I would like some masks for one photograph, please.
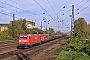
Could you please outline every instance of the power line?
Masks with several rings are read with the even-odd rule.
[[[9,1],[11,1],[15,3],[17,4],[15,5],[19,4],[18,5],[24,6],[28,8],[28,7],[24,5],[19,3],[12,0]]]
[[[80,2],[75,5],[76,6],[83,2],[85,0],[81,0]]]
[[[76,15],[83,11],[90,6],[90,4],[88,5],[79,12],[76,14]]]
[[[0,11],[0,13],[8,16],[13,17],[12,15],[8,14],[3,11]],[[17,18],[19,17],[14,17]]]
[[[60,17],[64,15],[70,11],[71,9],[72,8],[69,9],[64,13],[59,16]],[[82,3],[84,0],[81,0],[80,2],[75,5],[75,7]],[[69,4],[72,0],[71,0],[67,3]],[[65,8],[65,7],[66,6],[62,7]],[[67,5],[67,4],[66,3],[66,5]],[[59,13],[59,12],[58,11],[58,13]]]
[[[71,0],[64,6],[63,7],[57,14],[61,12],[63,9],[63,8],[67,8],[65,7],[73,0]],[[70,10],[70,9],[69,8],[69,10]]]
[[[16,8],[16,12],[17,12],[17,8],[18,10],[23,10],[23,12],[28,12],[28,11],[23,10],[24,9],[18,8],[17,6],[12,5],[7,2],[5,0],[0,1],[3,4],[13,7],[13,8]],[[10,16],[9,13],[8,14],[3,11],[4,13],[1,14],[7,15]],[[36,14],[30,12],[32,14],[36,15]],[[14,13],[11,13],[17,15],[17,14]],[[18,17],[14,17],[20,19]],[[14,2],[15,3],[17,4],[17,2]],[[30,15],[27,15],[30,16]],[[13,2],[13,1],[12,1]],[[12,17],[12,16],[11,17]],[[23,16],[22,16],[23,17]]]
[[[21,9],[10,4],[3,0],[0,2],[2,3],[15,8],[17,9]],[[6,15],[10,16],[11,15],[7,14],[3,11],[5,15]],[[17,18],[16,16],[15,18]],[[11,16],[11,17],[12,17],[13,16]]]
[[[64,6],[66,6],[73,0],[71,0]]]
[[[64,15],[70,11],[72,9],[67,10],[65,13],[64,13],[60,16]]]
[[[84,6],[89,0],[87,0],[85,3],[80,6],[77,10],[78,10]]]
[[[2,3],[15,8],[21,10],[25,11],[26,12],[29,12],[27,11],[26,11],[25,10],[17,7],[6,2],[7,1],[2,0],[2,2],[0,3]],[[32,14],[36,15],[37,14],[31,13]],[[16,1],[15,3],[17,4]],[[17,12],[17,11],[16,10],[16,12]]]
[[[35,0],[34,0],[45,12],[55,21],[52,17],[41,5]]]
[[[71,4],[69,3],[73,0],[70,0],[67,4],[63,6],[63,7],[54,17],[57,15],[57,19],[58,21],[58,18],[64,15],[71,10],[72,9],[70,9],[64,13],[59,16],[58,15],[63,9],[65,9],[68,4]]]
[[[50,0],[47,0],[47,1],[55,14],[56,14],[56,13],[53,8],[49,1]]]
[[[81,0],[80,2],[75,5],[76,6],[77,6],[83,2],[85,0]],[[71,9],[71,8],[64,13],[61,15],[64,15],[70,11]]]
[[[0,11],[0,13],[8,16],[12,17],[12,15],[7,14],[3,11]]]
[[[51,18],[51,19],[57,23],[47,11],[35,0],[34,1],[46,12]]]
[[[2,1],[1,3],[2,3],[15,8],[17,9],[21,9],[10,4],[3,0]]]

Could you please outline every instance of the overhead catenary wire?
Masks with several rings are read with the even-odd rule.
[[[47,0],[47,1],[55,14],[56,14],[56,13],[49,1],[50,0]]]
[[[2,3],[15,8],[17,9],[21,9],[17,7],[10,4],[3,0],[0,2]],[[3,11],[2,10],[2,14],[7,15],[12,17],[12,15],[9,15],[9,12],[8,14]],[[14,17],[17,18],[19,17]],[[3,14],[3,12],[4,12],[4,13]],[[13,14],[14,14],[14,13],[13,12]]]
[[[0,13],[8,16],[12,17],[12,15],[10,15],[2,11],[0,11]]]
[[[13,17],[12,15],[8,14],[3,11],[0,11],[0,13],[8,16]],[[19,17],[14,17],[17,18]]]
[[[77,15],[81,12],[83,11],[90,6],[90,4],[88,5],[81,10],[75,15]]]
[[[0,2],[2,3],[15,8],[17,9],[21,9],[17,7],[10,4],[3,0]]]
[[[66,6],[73,0],[71,0],[64,6]]]
[[[73,0],[70,0],[66,5],[65,4],[61,10],[59,10],[59,11],[56,15],[60,13],[65,7],[66,9],[66,6]]]
[[[70,11],[71,9],[72,8],[69,9],[64,13],[60,15],[60,16],[64,15]],[[75,5],[75,7],[82,3],[84,0],[81,0],[80,2]],[[86,4],[89,0],[85,2],[80,8]]]
[[[83,0],[81,1],[77,4],[74,6],[79,6],[77,5],[81,4],[81,2],[85,1]],[[70,9],[68,10],[64,13],[61,15],[64,15],[72,9]]]
[[[59,25],[58,26],[54,26],[58,28],[58,30],[61,30],[62,32],[66,33],[66,29],[63,28],[67,25],[63,22],[65,22],[65,20],[61,20],[59,23],[58,21]],[[60,28],[61,28],[62,29],[60,29]]]
[[[22,9],[24,12],[28,12],[30,11],[27,11],[18,7],[17,6],[18,3],[12,0],[10,1],[15,4],[16,4],[16,6],[11,4],[4,0],[2,0],[1,2],[0,0],[1,3],[7,5],[5,6],[10,6],[11,7],[16,8],[16,12],[14,13],[8,13],[10,12],[6,13],[6,12],[2,10],[4,13],[0,13],[8,16],[11,16],[12,18],[11,14],[15,14],[15,18],[16,18],[20,19],[21,17],[18,18],[17,15],[17,11],[18,13],[17,9],[21,11]],[[35,13],[29,12],[34,15],[37,15]],[[28,15],[26,16],[30,16],[32,15]],[[25,15],[24,17],[26,17]],[[6,8],[7,7],[5,7],[5,8]],[[10,10],[10,9],[9,8],[9,10]],[[12,10],[12,9],[11,8],[11,10]],[[23,16],[22,15],[22,17],[23,17]]]
[[[69,9],[64,13],[59,16],[60,17],[64,15],[70,11],[71,11],[71,8]],[[77,5],[76,3],[75,7],[82,3],[84,0],[80,1]],[[70,0],[69,3],[72,1],[73,0]],[[62,7],[65,8],[65,7],[66,6]],[[67,4],[66,3],[66,5],[67,5]],[[57,12],[57,14],[58,14],[58,13]]]
[[[15,6],[11,4],[10,4],[4,0],[2,0],[1,2],[0,0],[1,3],[12,7],[15,8],[16,8],[16,12],[14,13],[7,13],[4,11],[0,13],[8,16],[12,16],[11,17],[13,16],[9,14],[15,14],[15,18],[19,19],[24,16],[18,17],[17,16],[17,9],[20,10],[24,10],[22,11],[29,12],[17,7],[17,5]],[[30,14],[34,14],[34,15],[36,14],[32,13]],[[29,16],[31,15],[26,15]],[[16,2],[16,4],[17,4],[17,3]],[[10,9],[9,8],[9,10],[10,10]],[[11,10],[12,10],[12,9],[11,8]]]
[[[54,21],[59,25],[57,22],[58,21],[55,21],[53,17],[43,8],[45,7],[43,7],[35,0],[34,0],[44,11],[48,14],[53,21]],[[52,22],[51,20],[50,22]]]
[[[46,12],[52,19],[53,20],[55,21],[52,17],[41,5],[35,0],[34,1]]]
[[[14,2],[13,0],[9,0],[15,3],[16,4],[16,8],[17,6],[17,2]],[[16,10],[17,13],[17,8]]]
[[[63,8],[67,8],[65,7],[73,0],[71,0],[64,6],[63,7]],[[60,13],[62,9],[58,12],[59,13]]]
[[[29,12],[27,11],[16,6],[12,5],[7,2],[3,0],[0,2],[2,3],[12,7],[17,9],[20,10],[24,11],[25,12]],[[37,15],[35,14],[30,12],[32,14]],[[15,2],[16,4],[18,3],[16,2]],[[16,11],[17,13],[17,10]]]
[[[68,10],[64,13],[59,16],[58,14],[64,9],[65,9],[68,4],[71,4],[69,3],[73,0],[70,0],[67,4],[63,6],[61,10],[60,9],[58,13],[57,11],[57,14],[55,16],[57,15],[57,19],[58,21],[59,17],[63,16],[65,14],[71,10],[71,9]]]
[[[82,3],[84,0],[81,0],[80,2],[75,5],[76,6]]]
[[[77,10],[78,10],[84,6],[88,1],[89,3],[89,0],[88,0],[80,6]]]
[[[29,7],[23,4],[16,2],[12,0],[9,0],[19,5],[23,6],[27,8],[29,8]]]
[[[79,12],[81,12],[90,6],[90,4],[84,8]]]
[[[64,13],[59,16],[60,17],[64,15],[70,11],[71,11],[71,8],[69,9]],[[80,2],[75,5],[75,7],[82,3],[84,0],[81,0]],[[72,1],[73,0],[70,0],[69,3]]]
[[[80,2],[75,5],[75,7],[82,3],[84,0],[81,0]],[[71,8],[67,10],[64,14],[65,14],[71,10]]]

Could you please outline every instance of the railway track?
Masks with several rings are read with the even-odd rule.
[[[13,42],[0,42],[0,48],[4,46],[4,47],[10,45],[16,45],[18,43],[15,41],[11,41]]]
[[[25,49],[21,49],[15,50],[8,52],[0,54],[0,59],[7,60],[20,60],[21,59],[32,60],[32,56],[33,58],[36,54],[37,55],[45,50],[49,47],[53,46],[53,45],[58,43],[59,44],[60,44],[60,40],[62,40],[66,37],[63,37],[56,40],[52,41],[51,41],[47,43],[37,46],[31,47],[33,48]],[[48,59],[48,57],[44,58],[47,59]]]
[[[0,42],[0,54],[4,53],[5,52],[11,51],[15,49],[16,49],[17,42],[15,41],[11,41],[13,42]]]

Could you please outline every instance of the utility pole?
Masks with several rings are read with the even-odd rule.
[[[15,18],[15,14],[13,14],[13,18],[12,25],[12,37],[15,38],[15,31],[14,28],[15,30],[14,24],[15,26],[14,22]]]
[[[41,23],[41,31],[42,29],[42,21]]]
[[[13,22],[15,19],[15,14],[13,14]]]
[[[47,32],[47,21],[46,23],[46,34]]]
[[[74,5],[72,5],[72,10],[71,21],[71,36],[74,37],[75,37],[74,25]]]

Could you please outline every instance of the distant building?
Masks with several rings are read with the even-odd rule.
[[[29,29],[35,28],[35,22],[27,21],[26,22],[26,28]]]
[[[26,21],[26,29],[30,29],[35,28],[35,22],[30,21]],[[10,21],[10,24],[12,24],[12,21]]]
[[[0,24],[0,32],[7,30],[8,28],[8,26],[7,28],[8,24]]]
[[[30,21],[26,21],[26,29],[30,29],[35,28],[35,22]],[[0,32],[4,31],[8,29],[8,24],[0,24]],[[10,24],[12,24],[12,21],[10,21]]]

